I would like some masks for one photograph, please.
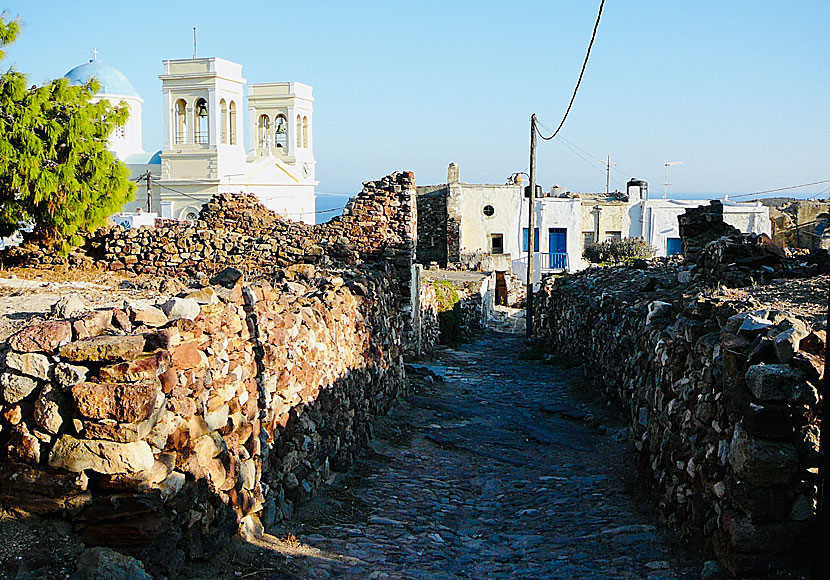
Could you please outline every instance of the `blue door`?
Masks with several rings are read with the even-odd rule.
[[[568,269],[567,241],[567,228],[549,228],[549,262],[548,267],[552,269]]]
[[[666,250],[667,256],[678,255],[682,255],[682,246],[680,238],[666,238]]]

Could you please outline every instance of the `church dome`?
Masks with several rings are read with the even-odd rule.
[[[122,96],[140,98],[139,94],[124,74],[114,67],[96,60],[78,66],[69,71],[65,76],[73,85],[84,85],[92,76],[98,80],[100,87],[98,94]]]

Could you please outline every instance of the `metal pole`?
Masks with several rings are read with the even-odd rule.
[[[611,165],[610,160],[610,153],[607,158],[606,171],[606,195],[610,194],[609,193],[610,187],[610,169]]]
[[[152,176],[150,171],[148,170],[146,174],[147,184],[147,209],[148,213],[152,211]]]
[[[815,569],[824,572],[823,568],[826,566],[826,557],[827,543],[830,538],[830,521],[826,508],[825,484],[830,470],[830,422],[826,418],[830,417],[830,403],[827,396],[830,391],[830,374],[827,363],[830,352],[830,344],[825,344],[825,365],[822,383],[821,402],[821,424],[819,448],[819,463],[817,495],[815,542],[813,549],[813,558]],[[830,290],[828,290],[827,312],[828,316],[828,330],[830,330]]]
[[[534,238],[536,174],[537,122],[537,117],[535,113],[531,116],[530,141],[530,155],[529,184],[528,211],[528,250],[527,273],[526,324],[526,339],[532,338],[533,314],[533,261],[535,250]]]

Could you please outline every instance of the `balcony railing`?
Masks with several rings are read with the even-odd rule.
[[[209,137],[207,132],[196,132],[194,135],[194,142],[197,144],[209,144]]]
[[[568,270],[568,253],[549,253],[543,255],[548,257],[546,258],[542,257],[543,268],[553,270]]]

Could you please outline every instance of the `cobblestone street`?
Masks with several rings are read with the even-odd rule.
[[[306,578],[470,579],[515,578],[538,579],[675,579],[700,577],[700,564],[689,559],[684,548],[673,544],[656,526],[653,507],[638,493],[628,447],[617,424],[592,419],[585,404],[574,397],[581,371],[516,358],[523,346],[519,336],[494,333],[455,349],[444,350],[429,368],[445,380],[413,376],[414,393],[379,424],[371,448],[345,478],[336,482],[319,498],[299,510],[296,520],[284,523],[277,535],[295,534],[301,547],[293,563],[303,566]]]

